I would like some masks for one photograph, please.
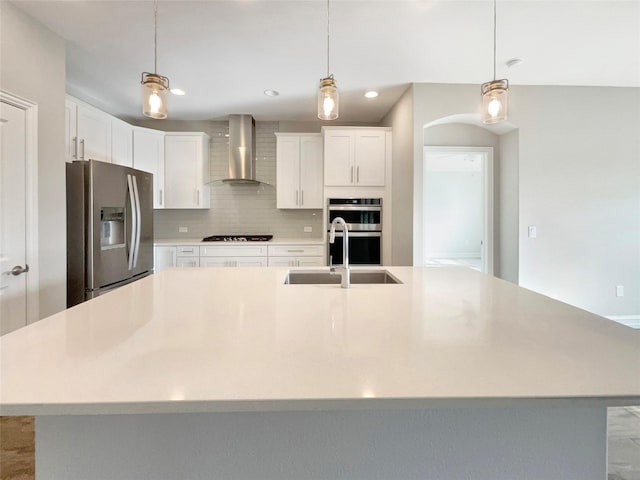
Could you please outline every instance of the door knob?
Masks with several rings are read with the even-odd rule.
[[[24,267],[17,265],[18,266],[14,266],[11,270],[4,272],[3,271],[3,275],[10,275],[17,276],[21,274],[26,273],[29,271],[29,266],[27,265]]]

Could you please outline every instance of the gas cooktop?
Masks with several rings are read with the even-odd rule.
[[[203,238],[202,242],[216,242],[220,241],[227,242],[239,242],[264,241],[268,241],[272,239],[274,235],[213,235],[208,237]]]

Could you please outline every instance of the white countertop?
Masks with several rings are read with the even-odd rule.
[[[462,267],[432,268],[388,267],[403,285],[354,285],[348,290],[335,285],[283,285],[288,268],[171,268],[1,337],[0,408],[3,415],[75,414],[216,411],[514,406],[640,404],[640,332],[483,274]]]
[[[225,242],[203,242],[201,238],[196,239],[192,238],[174,239],[154,239],[154,245],[200,245],[204,246],[215,245],[250,245],[254,244],[263,245],[323,245],[326,241],[322,238],[308,238],[304,239],[296,238],[283,238],[275,237],[269,241],[257,242],[253,241],[249,242],[245,241]]]

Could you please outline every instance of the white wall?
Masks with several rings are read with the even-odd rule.
[[[0,72],[0,88],[11,93],[38,103],[38,178],[39,280],[40,284],[39,313],[42,318],[64,309],[66,304],[66,202],[64,140],[65,57],[65,43],[63,39],[21,12],[8,1],[0,1],[0,57],[2,62]]]
[[[501,202],[512,200],[518,188],[519,244],[518,276],[520,285],[602,315],[640,315],[640,134],[640,88],[578,87],[541,87],[515,86],[510,88],[510,122],[518,127],[518,186],[514,185],[514,167],[502,172],[501,192],[507,196]],[[394,178],[394,210],[414,212],[413,223],[405,222],[403,231],[393,235],[412,236],[423,227],[416,207],[422,203],[422,126],[451,115],[478,112],[480,101],[478,85],[413,84],[412,108],[404,97],[394,109],[413,110],[413,157],[394,156],[394,170],[410,173],[413,164],[413,200],[403,189],[408,181],[405,175],[398,191]],[[401,126],[406,129],[406,116],[389,115],[387,120],[396,135]],[[538,239],[528,239],[525,229],[529,224],[538,226]],[[625,297],[615,297],[615,285],[625,285]],[[508,138],[510,158],[515,158],[514,138]],[[514,275],[513,265],[507,268]],[[509,257],[515,253],[511,247]]]
[[[519,134],[518,129],[499,136],[500,159],[498,167],[495,171],[497,183],[494,200],[499,207],[495,218],[497,229],[494,239],[496,266],[496,275],[503,279],[518,284],[519,278],[518,272],[519,242],[518,234],[519,230],[518,168]]]
[[[393,127],[392,166],[392,219],[393,217],[391,265],[413,265],[412,253],[413,193],[414,124],[413,109],[413,89],[411,85],[382,121],[380,125]]]
[[[519,137],[520,285],[603,315],[640,315],[640,88],[556,87],[513,87],[513,119],[520,126]],[[537,239],[527,239],[526,230],[529,225],[537,226]],[[625,297],[616,297],[616,285],[625,285]]]

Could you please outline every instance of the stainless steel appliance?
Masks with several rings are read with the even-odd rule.
[[[153,208],[152,173],[94,160],[69,162],[66,167],[67,189],[67,307],[72,306],[149,275],[153,270]]]
[[[331,224],[335,218],[341,217],[345,220],[349,233],[349,265],[381,265],[382,245],[382,198],[330,198],[327,202],[327,232],[330,231]],[[334,244],[328,243],[327,250],[327,260],[330,265],[339,265],[343,264],[342,243],[343,234],[337,230]]]

